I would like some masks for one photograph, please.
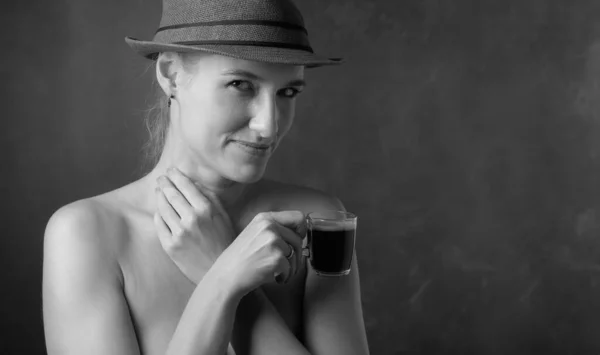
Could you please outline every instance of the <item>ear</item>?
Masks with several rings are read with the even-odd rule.
[[[156,75],[159,84],[167,96],[176,95],[178,84],[177,77],[182,67],[181,64],[181,58],[176,52],[164,52],[159,54],[156,64]]]

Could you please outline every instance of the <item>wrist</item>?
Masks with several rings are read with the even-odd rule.
[[[214,290],[219,296],[224,298],[229,301],[239,302],[245,294],[241,289],[240,291],[238,284],[230,274],[224,273],[219,271],[214,268],[210,268],[204,276],[201,283],[206,283],[208,289]]]

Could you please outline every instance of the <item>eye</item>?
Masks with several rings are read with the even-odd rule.
[[[251,91],[253,90],[253,86],[251,82],[244,80],[233,80],[235,81],[231,81],[228,85],[235,88],[240,91],[247,92]]]
[[[293,88],[289,87],[291,88],[286,88],[281,90],[280,93],[281,96],[288,98],[295,98],[299,93],[300,95],[301,91],[295,88]]]

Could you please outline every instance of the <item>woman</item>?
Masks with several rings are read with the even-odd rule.
[[[338,199],[311,189],[262,179],[268,159],[292,125],[296,97],[304,87],[304,68],[338,63],[315,55],[310,48],[301,15],[291,2],[276,0],[237,1],[225,0],[200,1],[164,0],[161,25],[153,41],[126,40],[135,51],[156,61],[156,76],[168,105],[169,119],[161,131],[160,121],[154,125],[161,155],[150,174],[120,189],[63,206],[50,218],[45,235],[43,293],[46,340],[49,354],[368,354],[362,315],[358,270],[355,260],[349,277],[319,278],[302,257],[305,212],[344,208]]]

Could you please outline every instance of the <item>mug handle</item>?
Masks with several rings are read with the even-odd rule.
[[[305,245],[302,249],[302,256],[310,259],[310,254],[311,256],[310,249],[310,245],[309,230],[311,229],[309,217],[306,217],[305,222],[307,227],[306,229],[306,233],[305,237],[306,241],[306,247]]]

